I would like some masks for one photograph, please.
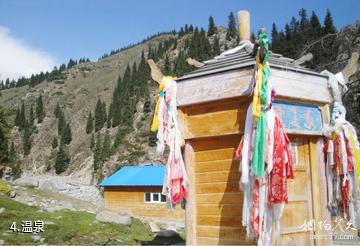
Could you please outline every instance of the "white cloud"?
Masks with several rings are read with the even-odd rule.
[[[0,80],[4,80],[7,78],[16,79],[22,76],[28,77],[32,74],[38,73],[42,71],[47,71],[52,70],[56,63],[54,58],[49,54],[29,46],[26,43],[19,39],[12,37],[8,28],[0,26]]]

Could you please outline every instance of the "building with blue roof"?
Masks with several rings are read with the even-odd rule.
[[[104,196],[105,208],[117,212],[125,212],[141,219],[148,219],[162,221],[179,221],[183,222],[185,218],[185,212],[179,207],[174,210],[167,208],[166,197],[162,193],[162,187],[164,179],[165,169],[165,165],[147,165],[145,166],[126,166],[120,169],[113,174],[102,181],[98,185],[104,188]]]

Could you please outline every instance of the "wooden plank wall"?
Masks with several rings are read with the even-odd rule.
[[[178,206],[173,210],[167,208],[165,203],[144,203],[144,192],[161,192],[162,188],[160,187],[152,187],[144,186],[142,187],[105,187],[104,192],[105,208],[117,212],[126,212],[136,217],[144,219],[168,220],[171,221],[185,221],[185,211]]]

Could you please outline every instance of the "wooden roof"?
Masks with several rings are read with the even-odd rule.
[[[243,68],[248,67],[252,68],[255,64],[255,57],[252,56],[251,52],[249,52],[245,49],[240,50],[240,51],[233,54],[215,57],[215,58],[205,62],[205,66],[202,67],[178,79],[177,81],[180,81],[195,77],[201,76],[205,76],[210,74],[222,72],[230,70]],[[293,59],[285,57],[280,54],[270,52],[269,61],[270,67],[278,68],[282,70],[287,70],[309,74],[317,76],[327,77],[323,75],[308,68],[295,64]]]

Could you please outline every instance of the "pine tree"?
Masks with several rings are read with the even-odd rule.
[[[101,147],[101,141],[100,134],[98,131],[96,138],[96,140],[94,152],[94,170],[96,171],[100,168],[101,156],[102,148],[101,150],[102,145]]]
[[[95,138],[94,133],[92,133],[90,143],[90,149],[92,150],[95,146]]]
[[[214,40],[213,49],[212,56],[216,56],[220,54],[221,50],[220,52],[220,47],[219,38],[216,36]]]
[[[66,125],[65,117],[64,112],[60,112],[58,120],[58,134],[60,137],[63,131],[63,129]]]
[[[72,135],[70,125],[68,122],[67,124],[65,123],[64,127],[62,129],[60,136],[60,144],[62,145],[66,145],[70,144],[72,140],[72,136],[70,135]]]
[[[30,154],[31,146],[31,134],[27,121],[25,124],[23,135],[22,137],[23,141],[23,151],[25,156],[28,156],[26,155]]]
[[[14,124],[15,126],[20,127],[21,123],[20,122],[20,116],[21,118],[20,113],[20,108],[18,108],[16,114],[15,121],[14,119]]]
[[[70,160],[66,153],[65,148],[66,147],[60,144],[59,149],[56,156],[55,163],[55,170],[56,174],[60,174],[64,172],[67,168],[69,164]]]
[[[169,59],[169,56],[167,55],[165,56],[164,67],[164,73],[168,75],[171,73],[171,67]]]
[[[107,122],[106,126],[107,124],[107,128],[110,128],[112,123],[111,121],[113,116],[113,105],[114,104],[110,103],[108,114],[107,119],[106,123]]]
[[[90,110],[87,120],[86,129],[86,133],[89,134],[92,132],[93,132],[94,126],[94,120],[91,112]]]
[[[277,28],[275,23],[272,24],[272,29],[271,34],[272,40],[271,47],[274,52],[279,52],[278,50],[279,40],[279,36]]]
[[[56,118],[59,118],[61,113],[61,109],[59,104],[58,102],[54,111],[54,114]]]
[[[324,34],[333,33],[337,32],[336,31],[336,29],[333,23],[333,19],[331,13],[329,9],[327,9],[326,15],[324,21]]]
[[[36,109],[36,116],[38,120],[37,122],[39,123],[43,123],[42,122],[45,116],[45,114],[42,98],[42,96],[41,93],[37,100]]]
[[[106,131],[103,144],[101,152],[101,161],[105,161],[110,157],[111,153],[111,145],[109,132],[107,129]]]
[[[7,159],[8,151],[8,141],[10,130],[10,128],[6,121],[6,118],[5,113],[1,105],[0,106],[0,163],[2,163],[2,161]]]
[[[17,158],[16,152],[14,144],[14,142],[11,142],[10,148],[8,152],[9,153],[8,155],[8,159],[10,163],[15,163]]]
[[[310,34],[310,38],[313,39],[320,38],[322,35],[322,28],[319,20],[317,15],[316,15],[315,11],[312,11],[312,14],[310,18],[310,27],[311,25]]]
[[[34,124],[34,112],[32,104],[30,110],[29,122],[30,126],[33,126]]]
[[[100,99],[98,99],[95,110],[95,132],[97,132],[103,127],[105,120],[103,112],[103,104],[102,104]]]
[[[22,130],[26,125],[26,123],[27,119],[26,121],[25,106],[23,101],[21,108],[20,113],[19,125]]]
[[[57,137],[54,137],[52,143],[52,148],[54,149],[58,147],[58,141]]]
[[[229,16],[228,17],[228,28],[227,32],[226,39],[230,41],[232,38],[236,38],[237,34],[236,23],[235,18],[233,12],[230,12]]]
[[[215,25],[214,20],[212,16],[210,16],[209,19],[209,25],[207,35],[210,36],[211,36],[216,33],[217,29]]]
[[[304,8],[301,8],[299,11],[300,21],[299,25],[300,31],[304,30],[308,27],[309,23],[309,22],[306,11]]]

